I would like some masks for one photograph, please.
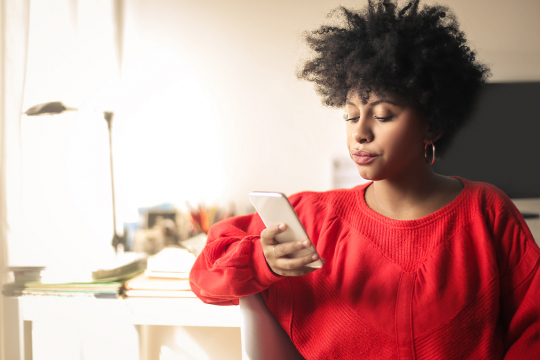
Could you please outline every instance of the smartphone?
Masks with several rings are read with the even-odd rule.
[[[251,201],[265,225],[267,227],[282,223],[287,224],[287,229],[275,237],[275,240],[280,243],[298,240],[309,239],[305,230],[293,208],[284,194],[277,192],[267,192],[255,191],[248,194]],[[293,258],[317,252],[312,244],[310,248],[295,251],[287,256]],[[319,269],[323,266],[322,261],[319,259],[305,266]]]

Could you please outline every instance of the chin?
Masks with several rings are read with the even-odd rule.
[[[382,179],[378,177],[373,174],[366,172],[359,171],[359,174],[362,179],[369,181],[373,181],[382,180]]]
[[[357,169],[360,176],[361,177],[365,180],[372,181],[380,180],[375,171],[369,171],[373,169],[369,169],[363,166],[357,165]]]

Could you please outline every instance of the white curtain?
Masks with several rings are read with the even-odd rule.
[[[43,265],[54,271],[76,275],[78,269],[82,274],[115,256],[111,244],[113,232],[108,133],[102,111],[115,109],[119,83],[119,61],[121,50],[121,0],[32,0],[30,8],[30,25],[26,82],[23,106],[24,110],[34,105],[51,101],[61,101],[67,106],[78,110],[51,116],[21,117],[21,158],[23,241],[13,245],[10,257],[10,265]]]
[[[8,244],[18,240],[20,229],[18,222],[21,210],[20,165],[20,131],[19,120],[22,107],[25,79],[29,17],[29,0],[2,0],[0,8],[0,24],[3,24],[0,40],[0,99],[0,288],[8,279],[7,273],[8,259]],[[3,343],[5,331],[9,331],[4,324],[2,297],[0,295],[0,349],[6,349]],[[4,354],[0,350],[0,359]]]
[[[65,265],[69,261],[75,263],[82,258],[90,259],[100,254],[100,246],[111,251],[112,224],[107,125],[97,108],[108,110],[114,106],[111,102],[118,84],[122,33],[122,0],[0,0],[0,121],[0,287],[9,280],[8,266],[27,265]],[[31,118],[21,114],[30,106],[40,103],[58,100],[81,110],[70,115],[46,116]],[[0,342],[4,340],[4,322],[2,296],[0,296]],[[89,189],[84,189],[88,182],[97,179]],[[5,347],[0,343],[0,358]],[[99,229],[92,233],[83,229]],[[78,217],[79,224],[71,220]]]
[[[0,186],[0,286],[8,280],[6,267],[16,265],[30,265],[63,266],[65,272],[72,272],[73,266],[111,251],[112,221],[107,127],[102,110],[114,110],[114,101],[119,81],[119,61],[121,50],[122,0],[0,0],[0,26],[3,30],[0,39]],[[137,359],[138,344],[136,331],[125,318],[127,314],[107,313],[103,310],[92,309],[85,318],[85,311],[75,311],[70,318],[71,322],[51,325],[59,319],[34,324],[34,351],[42,355],[65,351],[65,338],[77,340],[67,348],[74,350],[65,358],[106,359]],[[51,116],[30,117],[21,114],[30,106],[50,101],[60,101],[80,111]],[[0,312],[0,341],[10,330]],[[4,344],[0,343],[0,360],[4,360]],[[0,297],[0,311],[4,308]]]

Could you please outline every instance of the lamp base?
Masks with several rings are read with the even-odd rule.
[[[116,233],[113,236],[112,243],[111,243],[115,251],[115,253],[118,253],[119,249],[122,253],[124,249],[126,244],[126,237],[125,235],[121,236]],[[121,247],[121,251],[120,249]]]

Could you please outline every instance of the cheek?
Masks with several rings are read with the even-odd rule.
[[[386,151],[391,153],[394,156],[402,158],[416,157],[423,153],[423,137],[416,131],[411,131],[411,128],[405,127],[386,134],[384,141],[387,146]]]
[[[353,137],[352,132],[348,126],[347,125],[345,133],[346,139],[346,143],[348,148],[350,148],[353,141]]]
[[[408,147],[413,141],[413,139],[404,131],[398,131],[387,135],[389,136],[385,139],[387,144],[389,144],[392,148],[397,149],[402,149]]]

